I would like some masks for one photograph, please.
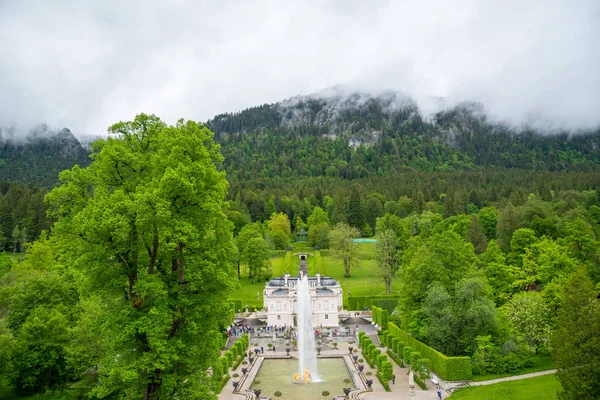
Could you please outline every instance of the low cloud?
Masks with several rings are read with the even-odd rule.
[[[352,1],[239,1],[219,2],[180,0],[171,2],[147,1],[6,0],[0,4],[0,126],[33,126],[43,122],[55,128],[68,127],[77,135],[95,135],[103,133],[109,125],[120,120],[129,120],[138,112],[154,112],[170,123],[181,117],[203,121],[221,113],[319,91],[334,85],[347,85],[366,91],[397,90],[413,97],[425,111],[436,97],[444,97],[446,105],[466,101],[481,101],[492,118],[514,124],[533,124],[551,129],[592,129],[600,124],[600,3],[594,0],[458,1],[429,0],[409,2],[383,1],[366,2]]]

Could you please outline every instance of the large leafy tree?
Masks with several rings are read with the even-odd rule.
[[[237,253],[236,251],[237,258],[237,262],[238,278],[242,277],[241,276],[240,266],[242,263],[247,264],[249,260],[246,257],[247,253],[246,251],[246,247],[249,241],[254,238],[263,238],[262,227],[261,223],[255,222],[255,223],[246,225],[242,228],[239,234],[236,239]]]
[[[260,281],[267,274],[270,263],[270,253],[266,241],[262,238],[251,238],[247,243],[244,250],[244,254],[243,258],[247,260],[249,269],[249,273],[252,278],[253,284],[256,280]]]
[[[600,301],[591,280],[583,267],[570,277],[565,288],[564,299],[559,314],[557,327],[551,340],[553,354],[558,371],[557,377],[561,384],[562,390],[557,397],[562,400],[597,398],[600,391],[600,382],[598,378],[600,374]]]
[[[497,327],[494,303],[489,298],[489,290],[483,278],[476,277],[462,279],[457,283],[453,294],[439,283],[434,283],[428,292],[424,302],[422,312],[426,316],[422,332],[432,346],[448,355],[460,355],[469,349],[471,350],[476,337],[494,333]]]
[[[222,157],[210,131],[200,123],[180,120],[175,126],[168,126],[155,116],[141,114],[132,121],[118,123],[109,128],[109,139],[97,141],[92,148],[93,164],[83,169],[76,167],[60,174],[61,185],[47,195],[52,217],[58,219],[53,232],[74,266],[83,272],[84,285],[94,288],[101,299],[104,316],[102,332],[107,341],[99,369],[102,384],[95,388],[95,395],[102,397],[114,395],[147,399],[170,398],[211,398],[203,384],[205,372],[219,353],[220,343],[219,324],[227,307],[223,301],[232,289],[232,226],[223,213],[223,199],[228,189],[224,174],[216,169]]]
[[[342,261],[345,273],[343,276],[350,277],[351,267],[356,265],[358,258],[358,245],[352,240],[361,234],[358,229],[339,222],[329,234],[329,240],[331,248],[332,248],[334,257]]]
[[[506,316],[511,323],[514,329],[515,336],[526,344],[529,348],[537,353],[540,347],[546,344],[549,339],[551,332],[551,319],[550,308],[540,293],[536,292],[524,292],[514,295],[510,301],[505,307]]]

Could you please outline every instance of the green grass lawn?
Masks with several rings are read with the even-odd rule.
[[[358,267],[352,269],[349,277],[344,277],[344,269],[341,262],[328,255],[322,255],[323,261],[323,275],[331,277],[341,282],[343,290],[343,302],[347,304],[348,289],[354,297],[385,293],[385,286],[382,279],[378,275],[375,257],[375,243],[359,243],[361,253]],[[263,303],[262,292],[265,282],[252,283],[250,279],[244,276],[244,270],[242,270],[242,277],[239,282],[241,286],[229,298],[234,299],[241,299],[243,305],[262,307]],[[291,275],[296,276],[299,262],[298,253],[308,253],[307,259],[309,275],[313,276],[315,272],[314,251],[308,242],[302,243],[293,243],[293,257]],[[273,272],[273,276],[280,276],[284,274],[283,265],[284,257],[278,252],[271,260]],[[258,300],[256,297],[258,291],[260,295]],[[392,283],[392,292],[395,288]]]
[[[470,387],[458,390],[449,397],[452,400],[552,400],[557,398],[557,393],[561,387],[555,375],[554,374],[537,377],[500,383],[486,386]]]
[[[519,375],[542,371],[554,369],[554,365],[553,360],[551,355],[546,353],[547,354],[540,354],[532,356],[533,362],[533,366],[522,370],[517,373]],[[503,374],[495,374],[489,375],[473,376],[472,381],[483,381],[496,379],[516,375],[513,373],[507,373]]]

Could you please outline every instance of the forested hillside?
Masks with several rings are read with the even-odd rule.
[[[58,173],[63,170],[69,169],[76,164],[84,166],[89,164],[88,150],[84,148],[73,134],[66,128],[56,132],[51,130],[46,126],[42,125],[33,130],[23,137],[16,136],[8,130],[0,130],[0,181],[11,181],[21,183],[31,183],[37,186],[50,187],[58,182]]]
[[[238,113],[217,115],[207,123],[221,145],[226,160],[224,166],[231,180],[245,180],[259,177],[293,179],[300,177],[317,177],[322,176],[352,179],[394,174],[409,171],[453,171],[495,167],[556,171],[575,170],[589,170],[597,167],[600,161],[600,130],[574,134],[538,131],[531,129],[516,129],[489,121],[481,104],[467,103],[438,113],[429,118],[423,117],[415,103],[400,94],[389,92],[376,97],[357,93],[324,97],[298,97],[279,103],[251,108]]]

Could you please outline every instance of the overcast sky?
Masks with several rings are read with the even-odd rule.
[[[101,134],[114,122],[131,119],[139,112],[155,113],[171,123],[180,117],[205,121],[220,112],[234,112],[250,106],[279,101],[296,95],[316,92],[334,85],[347,85],[368,90],[392,89],[404,91],[420,102],[431,96],[443,96],[453,101],[481,100],[493,117],[518,123],[534,120],[558,127],[588,128],[600,125],[600,0],[512,0],[326,1],[271,1],[37,0],[0,0],[0,127],[15,124],[26,126],[44,122],[54,127],[68,127],[76,134]]]

